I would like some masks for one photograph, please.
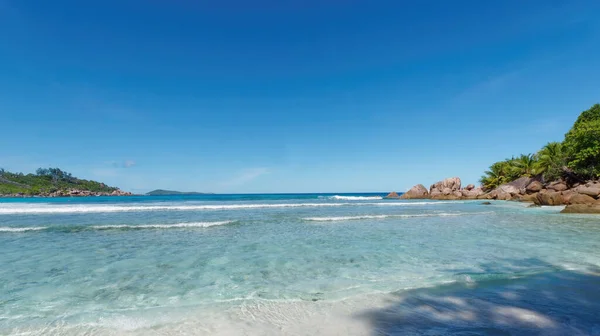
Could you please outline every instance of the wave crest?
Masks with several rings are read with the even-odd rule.
[[[0,227],[0,232],[16,232],[39,231],[44,230],[66,232],[75,232],[95,230],[133,230],[156,229],[175,229],[198,228],[206,228],[214,226],[220,226],[235,223],[238,221],[216,221],[214,222],[197,222],[168,224],[148,224],[134,225],[126,224],[108,225],[74,226],[41,227],[22,227],[18,228],[14,227]]]
[[[336,195],[332,196],[326,196],[325,199],[340,200],[356,201],[359,200],[380,200],[384,198],[381,196],[347,196]]]
[[[184,205],[156,205],[85,205],[81,204],[77,205],[27,205],[4,207],[0,206],[0,215],[31,214],[94,213],[129,212],[160,211],[209,211],[232,210],[282,208],[313,207],[365,206],[413,206],[465,203],[461,201],[438,201],[408,202],[396,201],[394,202],[373,202],[351,203],[344,202],[336,203],[274,203],[252,204],[219,204],[212,205],[206,204]],[[361,196],[336,196],[331,197],[363,197]]]
[[[47,229],[47,227],[22,227],[18,228],[14,227],[0,227],[0,232],[21,232],[34,231],[38,231]]]
[[[446,213],[424,214],[411,214],[389,215],[370,215],[348,216],[317,217],[311,217],[303,218],[303,220],[308,221],[346,221],[351,220],[374,219],[399,218],[431,217],[440,217],[463,216],[489,214],[493,212],[479,212],[477,213]]]
[[[174,211],[231,210],[265,208],[307,207],[322,207],[341,206],[346,204],[340,203],[293,203],[291,204],[240,204],[218,205],[157,205],[135,206],[120,206],[116,205],[104,206],[87,206],[79,205],[75,206],[71,205],[54,206],[9,208],[0,208],[0,214],[35,214],[58,213],[94,213],[117,212],[163,211]]]
[[[128,230],[137,229],[166,229],[189,228],[203,228],[222,225],[231,224],[237,221],[219,221],[215,222],[200,222],[188,223],[166,224],[155,224],[133,225],[104,225],[90,226],[91,229],[100,230],[117,230],[130,229]]]

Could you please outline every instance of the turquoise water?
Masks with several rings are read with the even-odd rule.
[[[567,270],[583,271],[600,266],[600,228],[598,217],[560,215],[557,208],[527,208],[519,203],[497,202],[487,206],[478,201],[403,201],[382,199],[382,194],[286,194],[282,195],[205,195],[201,196],[37,199],[5,199],[0,201],[0,334],[236,334],[232,326],[245,328],[247,334],[310,333],[305,329],[292,329],[297,321],[328,317],[327,329],[320,329],[322,334],[346,334],[352,322],[332,323],[334,316],[350,316],[377,304],[387,294],[454,283],[470,284],[492,280],[514,279]],[[351,330],[357,334],[372,334],[367,325],[362,325]]]

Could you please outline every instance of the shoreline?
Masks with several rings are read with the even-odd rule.
[[[71,189],[66,190],[62,190],[49,193],[42,193],[33,195],[29,195],[22,193],[4,194],[0,194],[0,198],[48,198],[85,197],[94,197],[109,196],[113,197],[126,196],[140,196],[130,192],[126,192],[119,189],[116,189],[110,192],[96,192],[87,190]]]
[[[248,335],[305,335],[310,334],[333,335],[343,334],[356,336],[371,335],[375,331],[386,334],[427,334],[433,331],[437,333],[510,334],[534,333],[556,335],[591,335],[600,321],[594,314],[600,308],[598,291],[593,291],[600,279],[598,272],[561,269],[555,271],[523,276],[515,278],[452,282],[383,293],[367,293],[336,300],[281,300],[243,299],[218,302],[165,311],[158,318],[135,313],[130,317],[121,317],[116,322],[96,326],[95,332],[101,335],[120,334],[133,336],[160,333],[209,333],[213,335],[230,335],[242,333]],[[67,335],[75,335],[89,332],[90,323],[43,326],[43,331],[61,332]],[[40,331],[35,325],[20,329],[33,333]]]
[[[250,208],[240,211],[181,212],[177,211],[126,213],[105,208],[108,203],[120,203],[121,199],[103,199],[72,201],[66,206],[77,209],[88,200],[102,207],[101,213],[58,212],[54,215],[6,217],[9,227],[53,227],[43,230],[0,234],[9,300],[0,334],[137,335],[159,334],[264,335],[320,335],[425,334],[440,331],[449,334],[524,333],[588,335],[597,318],[592,315],[598,308],[597,292],[587,295],[600,278],[584,275],[589,266],[600,263],[593,250],[599,233],[592,219],[583,219],[584,225],[563,216],[554,216],[542,211],[523,211],[524,204],[491,201],[499,207],[487,208],[489,214],[475,217],[420,217],[416,219],[347,221],[317,224],[298,220],[306,217],[375,214],[402,214],[481,213],[480,201],[377,201],[390,206],[293,208],[282,212]],[[199,225],[171,230],[170,224],[242,219],[237,224],[203,228]],[[31,204],[4,204],[13,214],[21,207],[36,214]],[[129,206],[140,208],[135,198],[122,198]],[[108,227],[111,231],[90,231],[83,227]],[[23,276],[36,281],[21,282]],[[168,207],[182,207],[184,201]],[[55,305],[45,312],[39,308]],[[20,251],[24,257],[12,257]]]
[[[600,214],[600,181],[592,180],[570,184],[563,180],[559,180],[543,183],[539,178],[529,177],[522,177],[509,183],[504,184],[492,190],[485,190],[481,187],[475,187],[472,183],[463,188],[459,177],[453,177],[434,183],[428,190],[421,184],[416,185],[401,196],[394,192],[387,195],[385,199],[400,199],[404,200],[413,199],[448,200],[498,200],[530,203],[534,206],[566,206],[562,213],[577,213]]]
[[[55,195],[57,196],[51,195],[0,195],[0,199],[12,199],[35,198],[82,198],[103,197],[114,197],[137,196],[146,196],[141,194],[125,194],[121,195],[101,194],[94,194],[92,195]]]

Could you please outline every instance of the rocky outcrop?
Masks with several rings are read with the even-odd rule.
[[[559,192],[567,190],[568,189],[567,184],[561,181],[551,182],[547,187],[547,189],[557,191]]]
[[[437,199],[443,195],[442,192],[436,189],[435,189],[431,191],[429,195],[431,199]]]
[[[536,199],[534,199],[534,203],[538,205],[551,205],[549,206],[558,205],[563,205],[564,201],[560,192],[552,191],[546,191],[542,192],[538,192]]]
[[[570,204],[572,196],[579,195],[572,190],[566,190],[561,192],[563,199],[563,200],[565,203],[566,204]]]
[[[427,189],[421,184],[419,184],[414,186],[400,197],[402,199],[424,199],[429,198],[429,193]]]
[[[545,205],[551,206],[560,205],[569,205],[567,212],[573,213],[580,210],[586,213],[594,213],[596,205],[600,204],[600,183],[593,181],[569,186],[565,181],[560,180],[545,184],[537,180],[524,177],[507,184],[502,185],[495,189],[476,197],[482,199],[509,200],[527,202],[531,202],[538,206]]]
[[[507,185],[515,187],[516,189],[523,190],[530,184],[534,181],[536,180],[536,179],[524,176],[506,184]]]
[[[440,200],[459,200],[463,199],[462,195],[460,196],[459,196],[456,194],[452,193],[447,195],[442,195],[431,199]]]
[[[450,178],[447,178],[441,181],[434,183],[430,188],[430,192],[434,189],[443,190],[446,188],[448,188],[453,191],[462,189],[461,188],[461,179],[458,177],[454,177]]]
[[[502,191],[500,191],[497,195],[496,199],[499,200],[505,200],[507,201],[512,199],[513,197],[510,193]]]
[[[44,192],[34,195],[28,195],[21,193],[11,194],[5,195],[1,195],[1,197],[63,197],[79,197],[102,196],[129,196],[134,195],[130,192],[126,192],[119,189],[115,190],[111,192],[96,192],[87,190],[71,189],[65,190],[60,190],[48,193]]]
[[[514,198],[518,198],[518,196],[526,193],[526,189],[534,180],[533,178],[525,177],[521,177],[516,180],[506,184],[501,185],[497,188],[500,193],[507,193],[511,195],[511,199]]]
[[[593,197],[598,197],[599,194],[600,196],[600,187],[592,186],[579,186],[579,187],[575,189],[575,191],[581,194],[584,194]]]
[[[463,198],[468,199],[476,199],[481,195],[483,194],[483,190],[480,188],[474,188],[468,189],[466,188],[461,191],[461,193]]]
[[[563,213],[568,213],[589,214],[600,214],[600,204],[598,203],[595,203],[591,204],[576,204],[568,205],[560,212]]]
[[[462,193],[459,194],[454,192],[460,192],[461,188],[461,179],[457,177],[451,177],[453,178],[448,178],[441,181],[437,182],[430,186],[430,197],[433,199],[457,199],[462,197]]]
[[[584,194],[580,194],[576,193],[577,194],[573,194],[569,197],[568,201],[563,199],[564,200],[566,204],[592,204],[596,203],[596,200],[592,197]]]
[[[395,192],[391,192],[386,196],[384,197],[387,199],[398,199],[401,197]]]
[[[525,194],[527,195],[522,195],[518,200],[522,202],[535,203],[537,199],[537,194]]]
[[[133,193],[122,191],[118,189],[111,192],[95,192],[91,191],[74,189],[58,191],[42,196],[49,197],[77,197],[100,196],[129,196]]]
[[[561,180],[545,184],[537,178],[522,177],[509,183],[502,185],[495,189],[486,192],[479,187],[469,184],[462,190],[461,181],[459,177],[452,177],[432,184],[429,191],[421,184],[414,186],[401,197],[392,192],[387,198],[417,199],[454,200],[474,199],[531,202],[535,206],[549,205],[547,206],[566,205],[565,212],[574,213],[579,211],[583,213],[597,213],[595,209],[600,208],[600,182],[593,181],[570,184]]]
[[[521,189],[520,189],[515,186],[507,184],[503,185],[501,185],[498,189],[499,194],[508,194],[512,196],[521,194]]]
[[[538,192],[542,190],[543,189],[543,185],[541,182],[537,181],[533,181],[528,185],[526,186],[526,190],[527,194],[530,194]]]
[[[424,199],[447,200],[472,199],[476,199],[484,193],[481,187],[476,187],[472,184],[470,184],[465,188],[461,190],[461,179],[457,177],[453,177],[442,180],[431,185],[429,191],[421,184],[416,185],[401,196],[400,199]],[[391,193],[385,198],[397,198],[397,193]]]

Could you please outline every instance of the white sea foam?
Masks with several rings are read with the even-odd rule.
[[[395,201],[391,201],[393,202],[371,203],[361,203],[364,204],[372,205],[389,206],[414,206],[429,205],[450,204],[456,204],[465,203],[465,201],[428,201],[416,202],[408,201],[410,202]]]
[[[310,221],[346,221],[351,220],[374,219],[399,218],[429,217],[465,216],[474,215],[489,214],[493,212],[479,212],[477,213],[443,213],[421,214],[411,214],[389,215],[370,215],[348,216],[319,217],[313,217],[303,218],[303,220]]]
[[[383,219],[391,217],[397,217],[399,216],[385,215],[364,215],[362,216],[350,216],[318,217],[313,217],[303,218],[303,220],[310,221],[344,221],[349,220],[370,219]]]
[[[240,204],[218,205],[148,205],[130,206],[108,205],[99,206],[93,205],[59,205],[53,206],[21,207],[8,207],[0,208],[0,214],[27,214],[50,213],[93,213],[116,212],[132,212],[155,211],[191,211],[214,210],[234,210],[245,209],[268,208],[306,207],[324,207],[341,206],[346,205],[341,203],[295,203],[291,204]]]
[[[159,204],[149,205],[76,205],[18,205],[0,206],[0,215],[15,214],[43,214],[66,213],[94,213],[127,212],[162,211],[201,211],[234,210],[272,208],[320,207],[357,206],[373,205],[374,206],[411,206],[434,205],[450,203],[459,203],[455,201],[451,202],[443,202],[436,201],[432,202],[418,202],[360,203],[283,203],[249,204],[229,204],[209,205],[205,204],[185,205],[174,205],[170,204],[164,205]]]
[[[33,231],[37,231],[47,229],[47,227],[22,227],[18,228],[12,227],[0,227],[0,232],[20,232]]]
[[[54,228],[62,231],[73,232],[89,230],[121,230],[164,229],[174,229],[197,228],[206,228],[216,226],[231,224],[238,221],[216,221],[214,222],[193,222],[187,223],[165,224],[151,224],[131,225],[127,224],[111,225],[76,226],[69,227],[59,226]],[[22,227],[18,228],[12,227],[0,227],[0,232],[25,232],[32,231],[51,230],[53,227]]]
[[[328,196],[325,198],[336,200],[346,200],[350,201],[365,200],[380,200],[384,198],[380,196],[345,196],[335,195],[333,196]]]
[[[90,228],[98,230],[125,229],[165,229],[188,228],[204,228],[229,224],[236,222],[237,221],[218,221],[216,222],[198,222],[188,223],[166,224],[155,224],[133,225],[104,225],[90,226]]]

